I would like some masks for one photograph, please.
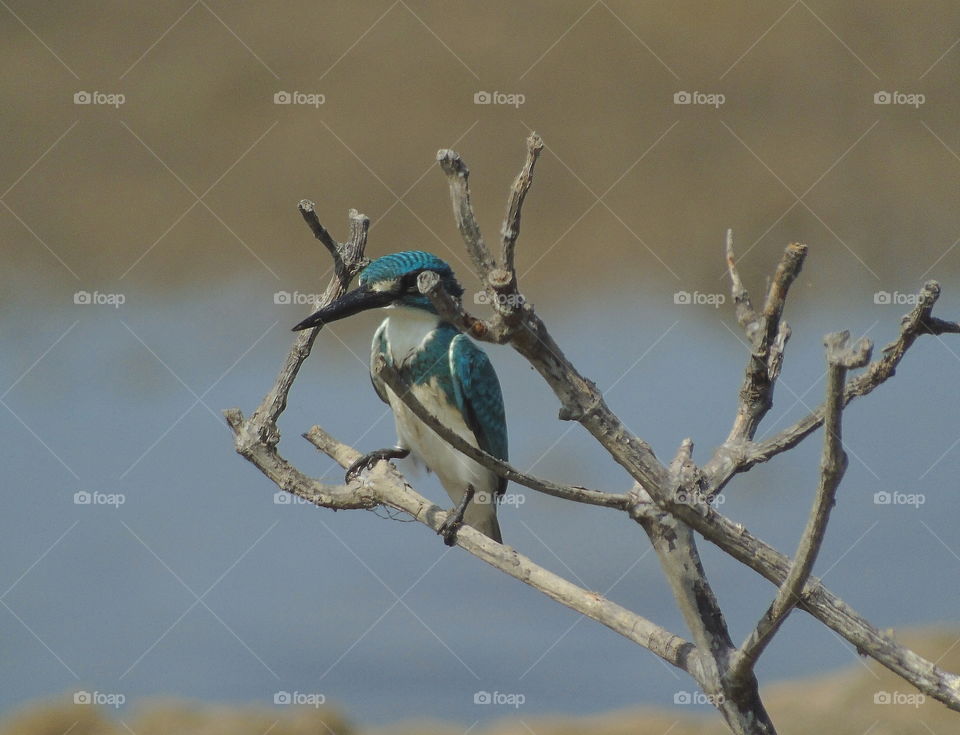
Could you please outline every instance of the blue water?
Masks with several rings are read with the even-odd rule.
[[[5,509],[0,518],[0,636],[0,708],[79,690],[124,694],[128,703],[148,694],[271,705],[277,692],[320,693],[363,724],[427,715],[470,723],[514,713],[510,704],[474,704],[477,691],[523,695],[522,713],[590,713],[642,703],[671,707],[675,691],[692,689],[691,681],[640,648],[456,549],[449,550],[425,528],[361,511],[339,512],[274,502],[275,487],[236,454],[219,410],[236,405],[250,412],[272,382],[305,307],[273,305],[271,284],[234,283],[205,294],[130,297],[121,307],[73,305],[69,297],[20,294],[23,311],[7,307],[0,331],[5,353],[0,372],[0,438],[6,466]],[[920,340],[893,381],[847,411],[844,430],[851,462],[816,571],[831,588],[881,628],[956,621],[960,511],[957,495],[960,339]],[[728,309],[674,306],[665,290],[637,301],[591,299],[588,309],[558,298],[537,303],[560,344],[632,429],[668,459],[684,436],[693,435],[701,462],[729,428],[746,356]],[[547,567],[686,636],[686,631],[641,528],[611,511],[574,506],[518,488],[526,502],[501,512],[505,540]],[[294,390],[282,424],[281,453],[312,474],[337,480],[339,471],[298,436],[315,422],[365,451],[393,442],[392,420],[369,386],[364,362],[377,316],[363,314],[322,334]],[[503,382],[515,465],[546,477],[618,492],[630,481],[581,427],[557,421],[557,402],[538,375],[509,348],[488,347]],[[860,297],[851,310],[799,300],[777,402],[764,428],[800,418],[805,407],[822,399],[822,334],[837,329],[866,330],[882,345],[895,334],[902,307],[878,307]],[[731,483],[721,510],[791,554],[812,499],[821,440],[818,433],[791,453]],[[759,674],[765,682],[851,666],[857,655],[829,631],[798,612],[762,659]],[[742,638],[769,601],[773,588],[703,543],[704,561],[735,637]],[[922,493],[921,506],[874,504],[875,492]],[[123,505],[74,503],[77,491],[122,496]],[[439,502],[445,497],[431,478],[416,478],[417,486]],[[938,313],[955,315],[960,298],[947,294]]]

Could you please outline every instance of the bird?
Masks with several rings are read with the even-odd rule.
[[[447,545],[455,544],[457,531],[464,522],[500,544],[502,539],[496,508],[504,496],[507,480],[455,449],[412,412],[403,401],[378,375],[376,364],[381,357],[396,369],[412,393],[442,424],[470,444],[503,461],[508,461],[508,440],[503,399],[499,379],[486,353],[455,325],[441,318],[429,298],[419,291],[417,280],[422,271],[436,272],[445,291],[459,300],[465,292],[447,262],[428,252],[414,250],[388,254],[372,261],[359,273],[358,286],[294,326],[293,331],[316,328],[370,309],[382,308],[389,313],[373,335],[371,350],[371,380],[378,397],[390,407],[395,419],[397,442],[395,447],[376,450],[364,455],[347,470],[346,482],[380,460],[410,458],[434,472],[455,506],[438,531]]]

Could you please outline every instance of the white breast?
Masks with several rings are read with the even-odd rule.
[[[390,316],[384,321],[387,346],[394,363],[398,365],[406,361],[413,352],[417,350],[432,331],[440,324],[437,316],[419,309],[402,307],[391,309]]]
[[[496,504],[492,502],[499,484],[498,476],[454,449],[410,411],[391,389],[386,388],[388,399],[395,418],[399,446],[410,449],[414,460],[421,462],[434,472],[454,503],[459,503],[468,484],[473,486],[477,493],[477,502],[472,503],[465,516],[466,522],[499,541],[500,534],[496,519]],[[384,323],[387,348],[395,364],[400,365],[409,358],[439,324],[437,316],[418,309],[400,307],[392,310]],[[477,446],[476,438],[455,406],[451,404],[435,380],[412,388],[412,392],[425,407],[444,424],[473,446]]]

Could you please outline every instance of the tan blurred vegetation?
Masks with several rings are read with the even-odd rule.
[[[442,176],[432,168],[436,149],[455,144],[472,166],[475,199],[489,239],[495,238],[506,190],[521,161],[523,136],[534,127],[548,144],[525,215],[520,264],[531,271],[524,284],[546,298],[581,275],[593,283],[630,277],[648,288],[717,290],[723,230],[736,229],[746,277],[762,279],[786,241],[801,240],[812,246],[804,284],[818,294],[833,294],[852,277],[870,290],[914,287],[924,276],[954,274],[960,264],[958,189],[960,48],[950,50],[960,26],[960,4],[937,2],[653,2],[422,2],[225,2],[140,4],[11,0],[0,28],[4,106],[0,160],[4,193],[0,222],[7,277],[47,286],[77,283],[41,241],[92,287],[146,288],[208,284],[242,274],[287,288],[314,288],[327,263],[295,212],[299,198],[313,198],[330,229],[342,235],[347,207],[357,207],[374,218],[371,254],[416,247],[434,250],[465,270]],[[127,101],[120,109],[72,104],[76,90],[123,92]],[[727,101],[720,109],[672,104],[676,90],[723,92]],[[873,94],[880,89],[924,93],[922,108],[873,105]],[[323,93],[327,101],[321,108],[273,105],[277,90]],[[479,90],[524,93],[521,108],[473,105]]]
[[[187,735],[289,735],[463,735],[463,725],[427,721],[370,729],[352,726],[337,710],[331,708],[290,710],[204,705],[153,701],[135,708],[135,715],[123,721],[90,707],[42,702],[0,721],[0,735],[130,735],[167,735],[172,732]],[[915,695],[907,684],[874,662],[863,662],[839,673],[764,687],[764,702],[782,734],[864,735],[924,735],[957,732],[957,714],[929,698],[921,704],[874,704],[874,696],[877,691]],[[634,735],[638,733],[681,735],[722,735],[727,732],[718,717],[685,715],[680,712],[643,708],[586,717],[513,717],[469,731],[478,735],[576,735]],[[928,629],[906,633],[899,638],[907,645],[947,670],[960,670],[960,646],[956,646],[958,631]]]

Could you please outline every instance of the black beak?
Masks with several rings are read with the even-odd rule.
[[[321,327],[325,324],[354,315],[362,311],[387,306],[395,299],[394,294],[386,291],[372,291],[365,285],[347,293],[339,299],[311,315],[293,327],[291,331],[299,331],[310,328]]]

